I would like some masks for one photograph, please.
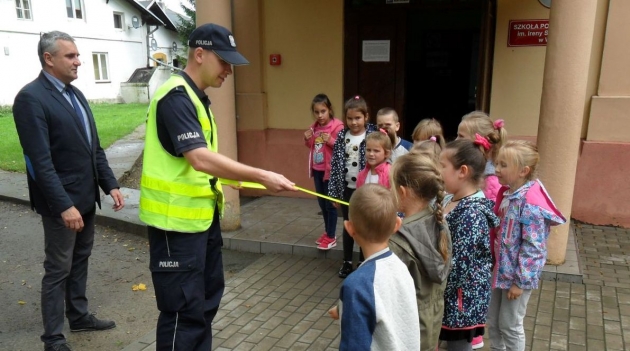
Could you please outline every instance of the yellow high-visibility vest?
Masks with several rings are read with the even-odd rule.
[[[217,131],[212,112],[208,115],[206,108],[184,78],[179,75],[172,75],[156,92],[149,106],[144,150],[139,213],[140,220],[150,226],[165,230],[189,233],[201,232],[207,230],[212,223],[217,205],[221,214],[223,210],[224,198],[220,182],[212,176],[195,170],[184,157],[176,157],[167,152],[162,146],[158,138],[156,118],[158,102],[174,88],[183,86],[194,104],[204,137],[209,148],[213,152],[217,152]],[[217,181],[213,188],[210,184],[211,180]]]

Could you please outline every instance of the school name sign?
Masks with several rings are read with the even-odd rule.
[[[547,44],[549,29],[549,20],[512,20],[509,22],[508,39],[508,46],[511,47],[536,46],[546,46]]]

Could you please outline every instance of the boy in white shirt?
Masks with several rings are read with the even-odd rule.
[[[339,305],[332,308],[329,312],[332,317],[341,320],[341,337],[339,350],[365,351],[372,350],[420,350],[420,328],[414,283],[407,268],[398,257],[391,252],[388,247],[389,237],[401,226],[401,220],[396,214],[396,206],[391,192],[382,186],[374,184],[366,184],[355,191],[350,200],[349,211],[349,220],[345,221],[344,225],[349,234],[362,249],[366,258],[359,268],[346,278],[341,288]]]

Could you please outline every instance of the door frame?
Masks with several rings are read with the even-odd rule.
[[[380,4],[376,5],[369,5],[362,9],[352,9],[350,4],[352,0],[344,0],[344,15],[343,90],[344,100],[359,93],[358,81],[360,53],[360,44],[358,38],[358,28],[361,23],[377,22],[382,21],[384,15],[397,20],[397,40],[396,55],[397,59],[396,68],[396,101],[393,107],[399,114],[400,119],[404,120],[404,108],[406,100],[405,83],[407,12],[412,9],[425,8],[443,8],[448,9],[450,5],[442,5],[424,6],[411,4],[391,5]],[[482,21],[480,31],[479,52],[476,99],[475,104],[477,110],[489,112],[491,95],[496,22],[497,0],[482,0]],[[400,135],[406,135],[405,123],[401,123]],[[372,111],[372,116],[375,116],[376,111]]]

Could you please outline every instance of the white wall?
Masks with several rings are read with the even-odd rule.
[[[31,0],[32,10],[32,20],[17,19],[14,0],[0,0],[0,70],[3,83],[0,87],[0,105],[12,104],[16,94],[24,85],[36,78],[41,69],[37,54],[37,44],[39,40],[39,33],[54,30],[66,32],[74,37],[80,54],[82,65],[79,69],[79,78],[73,83],[82,90],[89,100],[119,99],[120,83],[128,79],[136,68],[145,67],[147,63],[146,56],[146,24],[137,29],[127,29],[133,15],[140,17],[140,12],[123,0],[111,0],[106,4],[105,0],[84,0],[84,18],[80,20],[67,18],[65,0]],[[108,54],[110,83],[95,83],[92,52],[104,52]],[[113,12],[122,12],[124,19],[123,30],[114,28]],[[5,47],[10,54],[5,54]],[[161,28],[158,32],[167,30]]]
[[[176,32],[169,30],[164,27],[160,27],[157,31],[153,33],[153,37],[157,40],[158,48],[156,51],[150,50],[150,55],[152,56],[157,53],[164,53],[167,57],[167,63],[172,65],[172,62],[175,54],[172,49],[172,43],[176,41],[178,48],[178,53],[182,56],[182,44],[179,39]]]

